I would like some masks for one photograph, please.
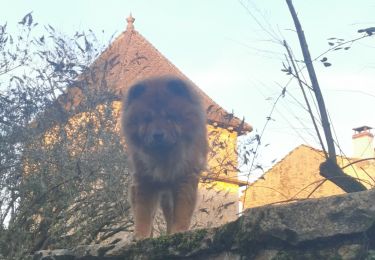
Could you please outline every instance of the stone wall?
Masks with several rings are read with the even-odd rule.
[[[154,239],[148,239],[134,243],[127,243],[123,241],[105,245],[80,246],[70,249],[37,252],[31,259],[37,260],[58,259],[62,260],[119,259],[235,259],[254,259],[258,260],[275,259],[375,259],[375,190],[308,200],[282,205],[261,207],[250,209],[237,220],[217,228],[197,230],[170,236],[164,236]]]

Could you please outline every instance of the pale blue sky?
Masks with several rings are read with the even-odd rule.
[[[296,56],[301,59],[300,52],[293,24],[285,2],[281,0],[266,1],[262,0],[243,1],[223,0],[157,0],[109,0],[105,1],[89,0],[68,0],[62,1],[32,0],[3,0],[0,12],[0,23],[16,23],[28,12],[33,11],[34,19],[43,24],[50,24],[65,33],[72,34],[76,31],[89,28],[98,33],[105,31],[105,39],[115,32],[119,33],[126,29],[126,18],[131,11],[136,20],[135,28],[181,70],[218,103],[228,110],[233,110],[238,117],[245,116],[247,122],[254,126],[255,131],[261,131],[265,123],[273,102],[289,79],[281,72],[284,50],[274,40],[284,38],[291,44]],[[341,145],[347,155],[351,156],[351,142],[352,128],[363,125],[375,126],[375,36],[354,44],[350,50],[332,52],[326,56],[334,65],[326,69],[321,63],[316,63],[316,69],[326,103]],[[336,0],[293,0],[308,41],[312,57],[316,57],[328,49],[327,38],[336,37],[348,40],[359,36],[357,29],[375,26],[375,2],[371,0],[344,1]],[[273,159],[279,160],[288,152],[298,145],[304,143],[318,148],[308,114],[302,111],[300,106],[288,95],[277,105],[274,120],[269,124],[264,136],[263,143],[271,143],[262,152],[263,156],[262,163],[267,167]],[[294,82],[288,88],[291,94],[302,102],[299,89]],[[252,14],[256,17],[263,28],[253,19]]]

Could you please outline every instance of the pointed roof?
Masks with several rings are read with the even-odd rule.
[[[91,67],[97,68],[99,73],[105,70],[106,85],[113,90],[118,95],[124,94],[132,84],[141,79],[154,76],[158,76],[171,75],[180,77],[190,82],[202,98],[204,105],[207,110],[208,122],[213,125],[223,127],[230,130],[236,130],[241,134],[252,131],[252,127],[243,120],[239,119],[232,114],[226,111],[208,96],[164,56],[148,41],[138,32],[134,28],[134,19],[131,14],[127,19],[127,29],[119,35],[115,40],[98,58]]]

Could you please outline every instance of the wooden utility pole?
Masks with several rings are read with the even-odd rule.
[[[324,101],[317,78],[310,54],[305,36],[291,0],[286,0],[289,9],[293,19],[299,40],[303,55],[305,64],[306,66],[318,106],[324,132],[328,149],[328,157],[325,162],[320,165],[320,174],[334,183],[347,192],[353,192],[366,190],[366,187],[356,180],[343,172],[337,164],[335,148],[327,112]]]

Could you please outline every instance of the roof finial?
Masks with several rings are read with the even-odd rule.
[[[129,16],[126,20],[127,22],[127,30],[134,30],[134,24],[135,18],[133,18],[131,12]]]

